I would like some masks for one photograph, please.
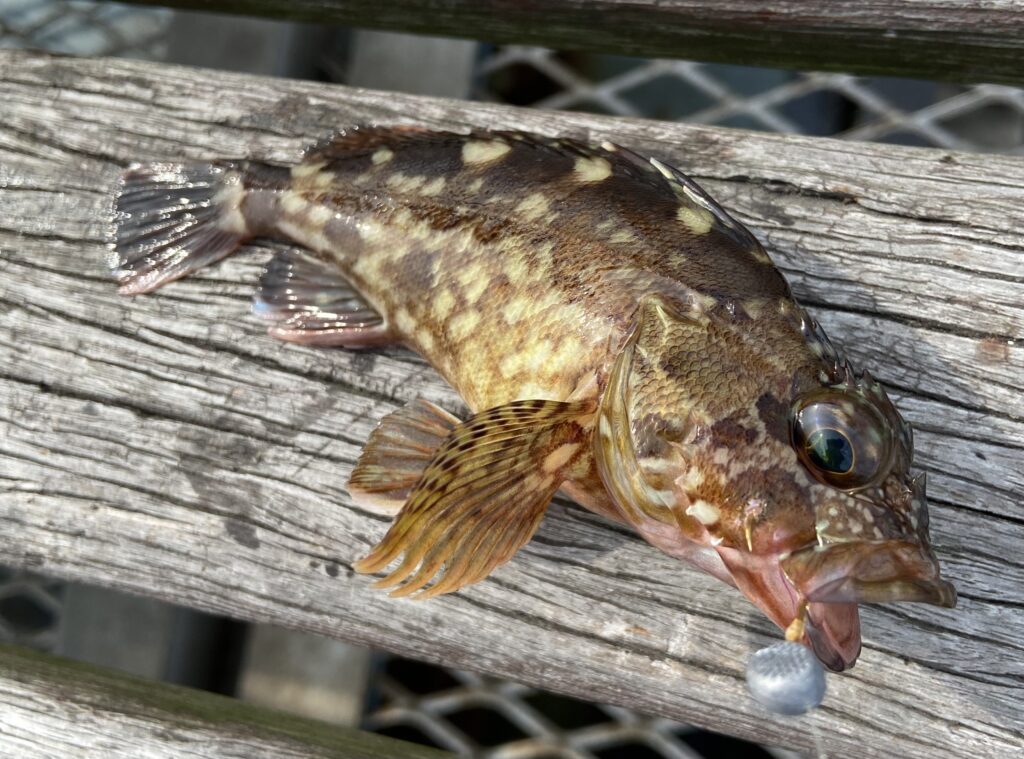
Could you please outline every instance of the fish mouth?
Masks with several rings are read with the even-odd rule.
[[[827,603],[858,603],[919,602],[947,608],[956,606],[957,593],[954,586],[939,576],[938,562],[928,550],[917,544],[903,541],[855,541],[810,547],[794,553],[780,562],[784,573],[796,589],[810,602]]]
[[[828,603],[808,602],[783,571],[778,556],[749,554],[733,548],[717,547],[718,552],[737,587],[784,631],[798,618],[804,618],[805,626],[800,640],[812,650],[823,665],[833,671],[844,671],[855,664],[861,649],[859,611],[856,603]]]
[[[856,603],[812,603],[807,604],[803,641],[815,654],[825,667],[834,672],[841,672],[853,666],[861,651],[859,608]]]

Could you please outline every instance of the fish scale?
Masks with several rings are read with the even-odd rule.
[[[406,127],[363,127],[340,132],[313,147],[291,168],[241,161],[135,165],[121,178],[111,263],[124,293],[145,293],[229,254],[250,237],[269,236],[301,245],[274,258],[261,279],[255,309],[282,341],[358,348],[401,342],[421,354],[454,386],[475,415],[464,423],[421,400],[385,418],[370,439],[348,483],[356,501],[397,516],[384,538],[355,568],[373,573],[394,565],[381,583],[395,594],[428,597],[481,580],[529,540],[558,488],[592,511],[628,524],[653,545],[737,587],[792,638],[803,641],[833,670],[852,665],[860,650],[858,602],[908,600],[953,605],[956,591],[941,576],[928,540],[924,480],[911,476],[912,442],[908,427],[876,381],[846,365],[821,329],[793,299],[787,283],[757,240],[684,173],[619,146],[500,131],[459,134]]]

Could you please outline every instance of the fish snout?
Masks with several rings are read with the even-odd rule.
[[[920,602],[948,608],[955,607],[957,595],[954,585],[940,577],[937,560],[928,550],[917,544],[903,541],[862,542],[858,541],[813,546],[794,553],[781,562],[783,570],[796,589],[809,601],[828,604],[857,603]]]

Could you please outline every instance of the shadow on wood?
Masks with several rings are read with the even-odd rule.
[[[231,698],[132,677],[108,670],[9,646],[0,646],[0,753],[6,756],[65,756],[77,758],[129,759],[190,756],[312,759],[441,759],[451,754],[376,735],[296,717],[247,704]]]

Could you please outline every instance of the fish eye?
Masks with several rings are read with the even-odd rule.
[[[839,390],[825,389],[798,401],[791,416],[791,433],[792,443],[802,463],[821,482],[843,490],[857,490],[879,482],[887,475],[892,462],[893,436],[889,427],[875,408],[860,396]]]
[[[805,453],[812,463],[821,470],[837,474],[846,474],[853,468],[854,456],[852,444],[845,434],[838,430],[826,428],[814,430],[807,438],[805,445]]]

